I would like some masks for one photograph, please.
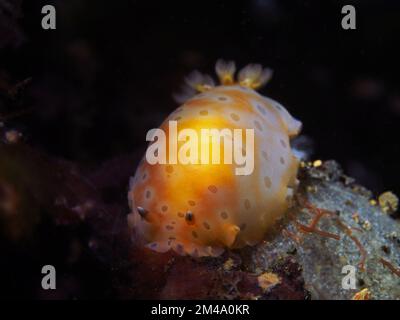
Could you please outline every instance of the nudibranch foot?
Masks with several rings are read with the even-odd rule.
[[[156,241],[149,243],[144,246],[152,250],[160,253],[164,253],[172,249],[176,253],[183,256],[188,255],[197,258],[210,256],[215,257],[219,256],[226,250],[222,247],[212,246],[202,246],[194,244],[189,244],[185,245],[182,243],[177,242],[173,240],[166,241]]]

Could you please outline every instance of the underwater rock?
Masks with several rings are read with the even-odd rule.
[[[299,191],[303,197],[307,197],[313,206],[330,210],[338,214],[341,222],[355,230],[350,234],[358,239],[366,250],[365,272],[358,267],[361,258],[360,251],[351,237],[338,226],[334,218],[322,217],[318,228],[339,235],[339,240],[323,237],[317,234],[305,234],[299,243],[282,233],[283,228],[294,233],[298,233],[292,221],[282,221],[273,234],[269,235],[263,242],[255,246],[229,252],[217,258],[205,258],[197,259],[172,255],[167,264],[161,264],[165,267],[155,270],[159,278],[159,288],[153,292],[152,298],[177,299],[350,299],[363,289],[367,289],[371,299],[400,299],[399,277],[383,261],[391,261],[391,265],[394,269],[400,260],[400,225],[398,221],[383,213],[378,206],[371,205],[370,201],[371,193],[344,175],[339,165],[333,161],[328,161],[316,167],[304,165],[301,174],[301,185]],[[344,289],[341,284],[345,275],[342,270],[347,264],[355,267],[356,287],[352,289]],[[257,279],[265,273],[276,275],[275,279],[280,279],[274,285],[263,291],[263,286]],[[306,224],[310,217],[303,208],[295,208],[297,219]],[[152,256],[151,265],[156,265],[157,255],[161,259],[167,255],[145,251]],[[145,269],[146,259],[141,257],[141,269]],[[146,285],[146,280],[142,277],[141,284]]]
[[[393,266],[399,265],[400,257],[400,244],[399,240],[400,222],[384,214],[379,207],[370,204],[370,194],[364,188],[353,183],[348,185],[337,163],[330,161],[320,167],[303,169],[303,177],[300,192],[307,196],[314,206],[330,210],[338,213],[341,220],[347,225],[356,229],[353,234],[357,237],[366,250],[365,271],[361,271],[357,266],[360,260],[360,252],[354,242],[344,233],[340,231],[334,221],[328,217],[320,219],[320,229],[341,235],[339,240],[325,238],[315,234],[306,234],[301,243],[291,240],[280,233],[254,248],[249,248],[250,256],[245,266],[249,271],[269,270],[281,259],[291,256],[301,268],[301,275],[304,280],[304,289],[310,292],[310,299],[351,299],[358,291],[367,288],[371,294],[371,299],[400,299],[400,278],[383,263],[381,259],[390,260]],[[356,267],[356,289],[343,289],[342,282],[344,275],[341,269],[347,264]],[[305,223],[311,218],[297,207],[297,219]],[[289,224],[288,229],[295,233],[293,226]]]
[[[335,217],[323,216],[318,225],[318,229],[336,235],[339,239],[324,237],[315,233],[300,234],[293,219],[287,218],[278,222],[276,228],[258,245],[235,250],[229,250],[219,257],[197,258],[179,255],[173,252],[159,253],[140,246],[131,235],[127,223],[126,215],[129,210],[124,196],[133,161],[138,160],[137,155],[116,157],[89,174],[72,163],[49,157],[21,143],[9,145],[0,143],[0,217],[2,230],[1,236],[10,242],[2,248],[11,250],[18,243],[21,259],[25,253],[24,246],[28,243],[38,243],[29,247],[29,257],[43,257],[45,253],[52,254],[56,251],[62,271],[77,285],[72,289],[67,286],[61,297],[91,297],[85,294],[88,285],[85,280],[89,275],[98,290],[103,291],[102,297],[128,299],[351,299],[355,297],[369,297],[373,299],[400,299],[399,273],[400,251],[400,224],[395,215],[386,215],[376,201],[371,201],[372,193],[344,175],[339,165],[333,161],[308,163],[301,165],[299,195],[316,207],[330,210],[335,213]],[[355,266],[356,289],[342,289],[343,276],[342,268],[347,265]],[[294,206],[294,215],[296,220],[306,225],[312,219],[306,209]],[[350,237],[356,237],[366,250],[365,272],[357,268],[362,256],[356,242]],[[43,232],[56,237],[57,243],[67,243],[64,247],[54,248],[53,241],[41,240]],[[337,220],[354,229],[343,229],[338,226]],[[71,273],[68,268],[72,265],[81,266]],[[91,268],[82,267],[90,261]],[[33,258],[30,265],[36,265]]]

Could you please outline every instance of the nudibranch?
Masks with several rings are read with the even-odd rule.
[[[271,77],[272,71],[257,64],[248,65],[240,71],[235,80],[235,63],[219,60],[216,65],[216,71],[221,84],[216,86],[210,77],[194,71],[185,81],[194,95],[186,98],[185,102],[167,117],[159,128],[168,134],[170,121],[176,121],[178,130],[189,128],[200,134],[201,129],[254,129],[254,169],[250,175],[236,175],[236,164],[216,163],[183,163],[150,164],[144,156],[133,178],[131,178],[128,196],[131,212],[128,216],[128,221],[140,241],[149,248],[159,252],[165,252],[171,249],[180,254],[187,254],[193,256],[218,256],[227,248],[240,248],[246,245],[254,245],[263,239],[266,233],[287,210],[289,206],[298,181],[296,177],[300,161],[292,153],[289,140],[298,135],[301,128],[301,122],[292,117],[282,105],[270,98],[261,95],[255,91],[264,85]],[[203,142],[201,147],[212,148],[210,141]],[[179,149],[185,142],[178,141],[175,147]],[[246,150],[243,144],[241,151]]]

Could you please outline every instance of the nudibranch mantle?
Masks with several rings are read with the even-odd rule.
[[[160,252],[165,252],[171,249],[180,254],[188,254],[194,256],[218,256],[227,248],[240,248],[246,245],[254,245],[263,239],[266,233],[287,210],[298,181],[296,177],[299,164],[299,160],[294,156],[290,147],[290,139],[298,135],[301,128],[301,122],[292,117],[284,107],[277,102],[254,91],[267,82],[271,75],[271,71],[258,65],[249,65],[240,71],[236,83],[234,78],[235,66],[233,62],[224,62],[220,60],[215,68],[222,85],[215,86],[211,78],[196,72],[185,80],[195,95],[188,99],[177,109],[169,115],[160,127],[167,132],[169,120],[177,121],[178,129],[191,128],[197,131],[202,128],[231,129],[254,129],[254,171],[249,175],[236,175],[234,164],[160,164],[150,165],[144,157],[130,183],[128,198],[132,213],[128,215],[129,225],[134,228],[136,237],[151,249]]]

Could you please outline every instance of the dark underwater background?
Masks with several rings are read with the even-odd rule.
[[[305,1],[295,0],[201,1],[98,1],[92,0],[44,1],[0,0],[0,116],[21,111],[21,115],[4,121],[6,127],[19,130],[23,135],[24,142],[47,155],[75,163],[89,171],[94,171],[109,160],[130,155],[125,163],[126,184],[146,146],[145,137],[148,130],[158,126],[167,115],[178,107],[171,95],[179,91],[185,75],[195,69],[214,75],[214,65],[218,58],[234,60],[239,68],[249,63],[260,63],[273,69],[274,76],[261,93],[279,101],[297,118],[303,122],[303,132],[313,144],[313,159],[336,159],[343,167],[345,172],[377,195],[388,189],[400,195],[399,173],[400,77],[399,66],[400,2],[395,0],[377,1]],[[110,275],[99,267],[94,258],[88,254],[72,267],[74,276],[66,275],[66,294],[61,297],[110,297],[106,289]],[[30,263],[35,266],[36,258],[26,261],[26,252],[19,247],[7,262],[3,259],[1,271],[18,270],[25,276],[3,279],[3,296],[39,297],[36,291],[28,289],[37,279],[37,270],[26,271]],[[55,237],[54,243],[42,252],[39,260],[45,262],[46,254],[56,256],[57,261],[64,261],[62,248],[69,247],[63,234],[55,234],[43,224],[40,230]],[[57,30],[41,29],[41,7],[51,3],[57,8]],[[349,3],[356,7],[357,30],[341,29],[341,7]],[[104,190],[109,201],[126,202],[126,189],[110,187]],[[78,235],[87,231],[79,229]]]

